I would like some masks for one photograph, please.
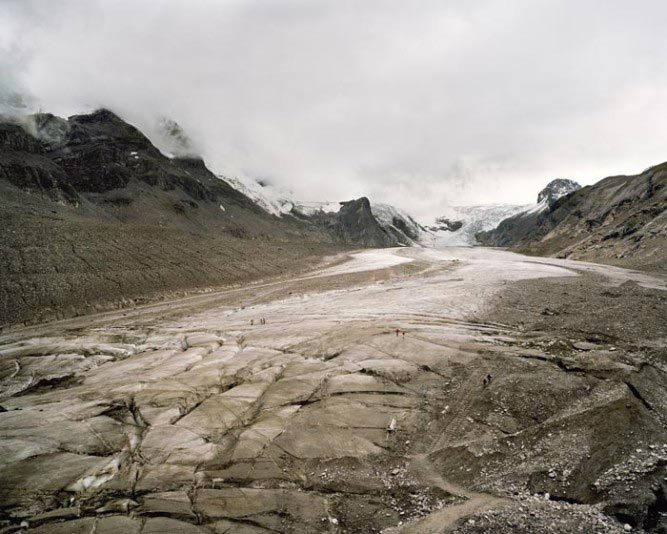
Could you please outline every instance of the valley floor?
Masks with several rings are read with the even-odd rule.
[[[58,533],[159,532],[267,533],[272,532],[458,532],[620,532],[665,529],[667,377],[667,280],[613,267],[478,248],[364,250],[311,273],[173,301],[16,330],[0,336],[0,529]]]

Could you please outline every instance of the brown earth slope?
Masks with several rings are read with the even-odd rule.
[[[0,123],[0,325],[68,316],[167,292],[249,280],[307,266],[303,262],[342,246],[335,236],[309,222],[271,216],[207,169],[203,161],[195,158],[168,158],[158,151],[144,135],[109,111],[103,110],[87,115],[74,116],[66,120],[46,114],[35,116],[28,125]]]

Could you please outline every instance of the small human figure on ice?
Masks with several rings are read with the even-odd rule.
[[[254,319],[251,319],[250,321],[250,325],[253,326],[254,324]]]

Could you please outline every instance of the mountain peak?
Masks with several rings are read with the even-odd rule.
[[[560,198],[581,188],[581,185],[575,181],[569,179],[557,178],[548,183],[546,187],[540,191],[537,198],[537,202],[539,203],[545,200],[550,206]]]
[[[100,123],[104,124],[117,123],[123,123],[124,121],[117,115],[108,109],[104,108],[100,108],[88,114],[80,114],[69,117],[69,121],[73,119],[77,122],[82,123]]]

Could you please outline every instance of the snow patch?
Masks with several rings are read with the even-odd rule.
[[[542,212],[548,209],[549,205],[548,199],[544,198],[539,202],[531,207],[522,212],[522,214],[533,214]]]
[[[67,490],[75,492],[82,492],[91,489],[97,488],[114,478],[120,468],[120,462],[119,458],[115,457],[112,460],[91,471],[74,482],[67,487]]]
[[[311,216],[317,213],[335,213],[339,212],[341,207],[340,202],[319,202],[315,201],[311,202],[303,201],[294,201],[293,206],[295,210],[307,216]]]
[[[219,175],[218,177],[225,181],[249,198],[265,211],[272,215],[281,216],[291,211],[294,205],[289,198],[290,192],[286,191],[267,185],[263,186],[254,180],[243,179],[238,177],[228,177]]]
[[[417,245],[429,235],[428,231],[421,225],[414,220],[413,217],[403,210],[387,204],[375,204],[371,203],[371,210],[373,215],[383,227],[392,228],[396,231],[402,233],[409,240],[409,244]]]

